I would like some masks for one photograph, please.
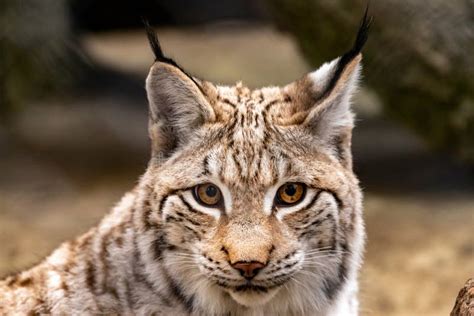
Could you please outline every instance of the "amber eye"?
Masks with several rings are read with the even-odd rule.
[[[302,184],[298,183],[287,183],[278,188],[276,199],[276,203],[280,205],[287,206],[295,204],[301,201],[304,197],[306,191],[306,187]]]
[[[204,183],[206,184],[201,184],[196,186],[194,189],[194,195],[197,201],[206,206],[216,206],[220,203],[222,199],[222,195],[221,192],[218,187],[213,184],[209,183]]]

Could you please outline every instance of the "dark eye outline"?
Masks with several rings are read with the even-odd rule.
[[[212,183],[208,182],[206,183],[202,183],[197,185],[192,188],[192,193],[195,200],[201,205],[205,207],[212,208],[221,208],[223,205],[223,195],[219,187]],[[214,204],[208,204],[201,199],[198,193],[199,188],[202,186],[207,186],[205,185],[210,185],[216,188],[220,197],[220,199]]]
[[[305,184],[297,182],[287,182],[280,186],[277,190],[275,196],[274,203],[276,206],[283,207],[288,207],[296,205],[304,200],[307,191],[307,187]],[[285,186],[290,184],[302,186],[303,190],[301,197],[296,201],[291,203],[289,203],[282,200],[281,200],[279,192]]]

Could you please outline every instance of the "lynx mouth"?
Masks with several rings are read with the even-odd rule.
[[[268,292],[271,290],[278,288],[283,285],[286,281],[281,281],[277,283],[273,283],[269,285],[265,286],[254,283],[252,281],[248,281],[248,282],[242,284],[236,285],[231,285],[220,282],[216,282],[217,285],[229,291],[240,292],[254,292],[263,293]]]
[[[247,282],[239,284],[230,284],[223,282],[219,280],[214,280],[216,284],[227,291],[232,291],[238,293],[266,293],[279,288],[285,284],[290,279],[286,277],[278,280],[273,279],[271,280],[247,281]],[[264,285],[262,285],[262,281]]]
[[[234,291],[239,292],[246,292],[250,291],[261,292],[268,292],[269,288],[252,284],[250,283],[248,283],[243,285],[237,286],[234,289]]]

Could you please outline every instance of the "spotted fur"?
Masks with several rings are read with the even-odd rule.
[[[146,171],[135,188],[95,227],[76,239],[63,244],[40,264],[0,282],[0,314],[54,314],[219,315],[356,315],[358,307],[357,292],[357,272],[361,263],[364,240],[360,187],[353,172],[350,146],[353,123],[350,100],[359,78],[362,42],[360,31],[355,47],[346,55],[322,66],[316,71],[284,87],[270,87],[252,90],[239,83],[233,87],[219,86],[191,77],[168,58],[157,58],[146,81],[150,110],[149,128],[152,156]],[[286,182],[304,183],[308,189],[302,202],[292,207],[276,207],[274,200],[277,189]],[[197,184],[211,182],[220,188],[225,202],[221,208],[205,207],[196,201],[191,189]],[[251,281],[246,280],[232,265],[237,262],[260,262],[264,266]],[[152,34],[151,39],[155,54],[162,55],[161,47]],[[364,18],[363,29],[368,26]]]

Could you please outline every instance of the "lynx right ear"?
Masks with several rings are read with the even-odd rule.
[[[367,17],[367,8],[358,31],[356,39],[352,48],[340,57],[328,63],[323,64],[320,68],[297,81],[285,87],[284,91],[291,101],[290,105],[280,109],[280,114],[279,125],[298,125],[305,129],[323,145],[327,148],[331,148],[334,153],[344,166],[351,169],[352,163],[350,149],[352,128],[354,124],[353,114],[350,107],[351,97],[358,86],[361,67],[360,63],[362,58],[361,51],[368,37],[368,32],[372,19]]]
[[[213,86],[205,82],[201,82],[189,75],[172,60],[164,56],[155,33],[150,26],[146,24],[149,41],[156,58],[155,62],[152,66],[146,81],[146,88],[149,105],[149,132],[152,143],[153,154],[168,157],[180,146],[186,142],[200,126],[206,123],[215,121],[215,114],[209,100],[212,95]]]

